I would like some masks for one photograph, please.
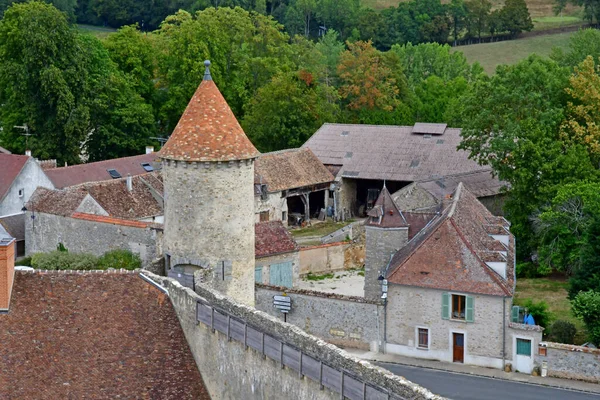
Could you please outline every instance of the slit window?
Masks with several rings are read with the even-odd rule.
[[[107,169],[107,171],[111,177],[111,178],[116,179],[118,179],[122,177],[120,173],[115,169]]]

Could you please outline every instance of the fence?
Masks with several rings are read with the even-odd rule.
[[[353,400],[382,400],[387,399],[394,400],[405,399],[384,389],[362,381],[346,371],[340,370],[306,354],[297,348],[261,331],[259,328],[251,326],[221,310],[216,309],[207,303],[197,300],[197,321],[201,322],[216,331],[226,335],[228,340],[235,340],[269,358],[277,362],[283,367],[287,367],[297,372],[299,378],[306,377],[335,392],[346,398]]]

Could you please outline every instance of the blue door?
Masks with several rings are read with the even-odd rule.
[[[293,277],[292,262],[283,262],[285,263],[271,264],[270,266],[269,277],[269,281],[271,285],[279,286],[292,287]]]

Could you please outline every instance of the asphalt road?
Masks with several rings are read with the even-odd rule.
[[[391,371],[430,390],[434,393],[455,400],[485,400],[508,399],[546,400],[600,400],[600,395],[560,389],[530,384],[469,375],[443,371],[386,363],[377,363],[382,367]]]

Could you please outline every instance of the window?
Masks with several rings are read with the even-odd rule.
[[[424,349],[428,349],[429,347],[429,329],[425,328],[418,328],[417,332],[418,336],[418,348]]]
[[[460,319],[464,320],[465,318],[465,314],[466,300],[465,296],[459,295],[452,295],[452,315],[451,315],[453,319]]]
[[[284,223],[287,222],[287,211],[283,211],[282,214],[282,220]]]
[[[521,339],[517,338],[516,341],[516,347],[517,345],[516,353],[517,355],[521,355],[531,357],[531,340],[525,339]]]
[[[150,172],[154,171],[154,169],[152,165],[148,163],[141,163],[141,165],[144,169],[146,172]]]
[[[117,179],[122,177],[120,173],[117,170],[113,169],[107,169],[107,171],[109,174],[113,179]]]
[[[19,197],[23,197],[24,195],[24,189],[19,189],[18,194]]]
[[[260,212],[259,217],[260,215],[260,222],[265,222],[269,221],[269,211],[262,211],[264,212]]]

